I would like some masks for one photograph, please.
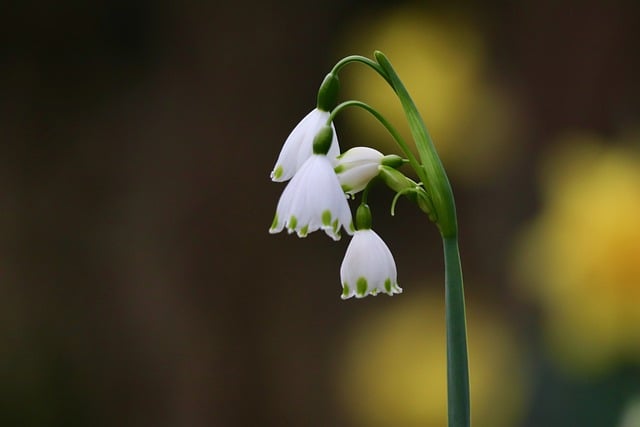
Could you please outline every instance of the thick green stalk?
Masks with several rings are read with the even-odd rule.
[[[449,427],[470,427],[470,402],[466,321],[463,282],[458,245],[458,231],[455,204],[451,187],[446,173],[422,118],[407,90],[389,61],[382,53],[377,51],[373,54],[387,77],[389,82],[402,104],[422,165],[416,172],[423,183],[432,200],[435,211],[435,220],[443,239],[445,266],[445,296],[447,356],[448,402],[448,413]]]
[[[470,427],[470,401],[466,323],[463,281],[457,237],[443,238],[445,265],[445,301],[446,323],[447,358],[448,402],[449,427]]]
[[[422,164],[421,170],[416,171],[432,199],[436,212],[436,223],[443,237],[457,236],[457,224],[454,199],[449,181],[439,157],[421,116],[410,95],[389,61],[381,52],[376,51],[374,55],[389,79],[391,85],[402,105]]]

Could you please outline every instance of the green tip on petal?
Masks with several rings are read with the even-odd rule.
[[[335,167],[334,170],[335,173],[338,174],[344,171],[345,170],[344,165],[339,165]]]
[[[276,213],[272,222],[270,229],[272,229],[272,230],[276,228],[278,223],[278,214]]]
[[[391,281],[389,278],[385,280],[384,287],[387,294],[391,294],[392,293],[391,286]]]
[[[359,296],[363,296],[366,294],[368,286],[367,281],[364,277],[360,277],[357,281],[356,288],[356,292]]]
[[[309,227],[307,224],[300,229],[299,234],[302,237],[306,237],[308,233],[308,229]]]
[[[288,228],[292,229],[296,229],[297,223],[297,219],[296,217],[292,215],[289,220],[288,227]]]
[[[347,283],[345,283],[347,282],[343,283],[343,288],[342,297],[345,298],[349,296],[350,290],[350,289]]]
[[[322,212],[322,214],[321,219],[324,226],[330,226],[332,217],[330,210],[326,210]]]
[[[337,218],[332,224],[332,228],[335,234],[336,233],[339,231],[339,222]]]
[[[278,165],[275,169],[273,173],[273,177],[276,179],[279,179],[283,174],[283,169],[281,165]]]

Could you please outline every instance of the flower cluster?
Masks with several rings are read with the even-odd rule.
[[[376,178],[396,193],[391,206],[392,216],[399,196],[404,196],[413,202],[437,224],[443,237],[456,237],[455,211],[446,176],[426,131],[420,124],[422,120],[392,67],[382,53],[375,52],[376,61],[356,55],[347,57],[338,62],[319,87],[316,107],[295,127],[286,140],[271,173],[271,180],[278,182],[288,182],[278,202],[270,233],[278,233],[286,229],[289,234],[295,233],[302,238],[315,231],[322,230],[335,241],[340,240],[342,230],[353,236],[340,269],[343,299],[384,293],[391,295],[403,292],[398,285],[395,261],[388,247],[378,234],[371,229],[371,213],[367,203],[369,188]],[[396,129],[374,108],[358,100],[353,100],[337,103],[339,82],[337,74],[342,67],[351,62],[361,62],[373,69],[390,84],[407,110],[407,118],[418,143],[421,164]],[[340,111],[351,106],[361,108],[373,115],[386,129],[404,153],[406,159],[396,155],[385,155],[370,147],[356,147],[341,153],[333,120]],[[408,162],[421,181],[415,182],[397,169]],[[354,222],[348,200],[354,199],[358,193],[362,193]]]
[[[355,147],[341,154],[337,137],[330,113],[323,108],[323,87],[321,87],[317,108],[310,112],[294,129],[286,140],[271,174],[271,180],[278,182],[289,181],[278,202],[270,233],[278,233],[286,229],[290,234],[295,232],[299,237],[304,237],[317,230],[322,230],[335,241],[340,240],[342,229],[353,237],[347,249],[340,271],[344,299],[353,297],[360,298],[382,292],[391,295],[402,292],[398,285],[395,261],[387,245],[371,227],[371,213],[364,199],[357,211],[355,226],[347,199],[366,189],[370,182],[386,168],[397,167],[404,162],[398,155],[385,156],[376,150],[366,147]]]
[[[343,299],[384,293],[391,295],[403,292],[398,285],[395,261],[387,245],[371,228],[371,214],[367,200],[373,181],[382,182],[396,193],[390,208],[393,216],[396,203],[401,196],[416,204],[437,227],[443,241],[445,264],[447,363],[449,425],[470,426],[470,421],[466,329],[464,296],[458,242],[458,230],[454,199],[446,173],[422,118],[405,86],[384,54],[375,50],[373,59],[358,55],[350,55],[337,62],[322,83],[318,92],[317,107],[298,124],[287,139],[272,171],[271,178],[275,181],[289,181],[280,198],[270,232],[277,233],[285,229],[302,237],[321,229],[334,240],[339,240],[343,229],[353,237],[348,247],[340,269]],[[379,112],[369,105],[358,100],[348,100],[338,104],[337,97],[339,89],[338,74],[342,68],[351,63],[363,64],[379,75],[390,87],[402,105],[416,150],[417,156],[394,126]],[[394,155],[386,156],[376,150],[366,147],[356,147],[341,154],[333,121],[338,113],[348,107],[358,107],[371,114],[386,130],[395,141],[405,158]],[[361,192],[360,203],[353,221],[348,202]],[[418,180],[409,179],[398,169],[404,162],[410,166]]]

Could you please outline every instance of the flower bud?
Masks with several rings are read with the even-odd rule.
[[[397,155],[393,154],[391,155],[387,155],[382,158],[381,163],[382,165],[390,167],[396,169],[403,165],[405,163],[405,159]]]
[[[413,188],[417,186],[418,184],[406,176],[401,172],[394,168],[384,165],[379,166],[379,175],[388,187],[397,193],[401,193]]]
[[[336,174],[337,174],[344,192],[353,195],[363,190],[373,178],[377,176],[379,172],[379,168],[384,157],[380,152],[368,147],[355,147],[350,149],[338,157],[338,164],[335,169]]]

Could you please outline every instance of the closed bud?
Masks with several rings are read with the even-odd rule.
[[[394,168],[382,164],[379,168],[379,176],[385,183],[388,187],[397,193],[402,193],[407,191],[417,186],[418,184],[406,176],[401,172]]]
[[[344,192],[352,195],[364,190],[371,180],[378,175],[381,162],[384,158],[383,154],[376,150],[368,147],[355,147],[338,156],[338,164],[335,168],[336,175],[337,174]]]

